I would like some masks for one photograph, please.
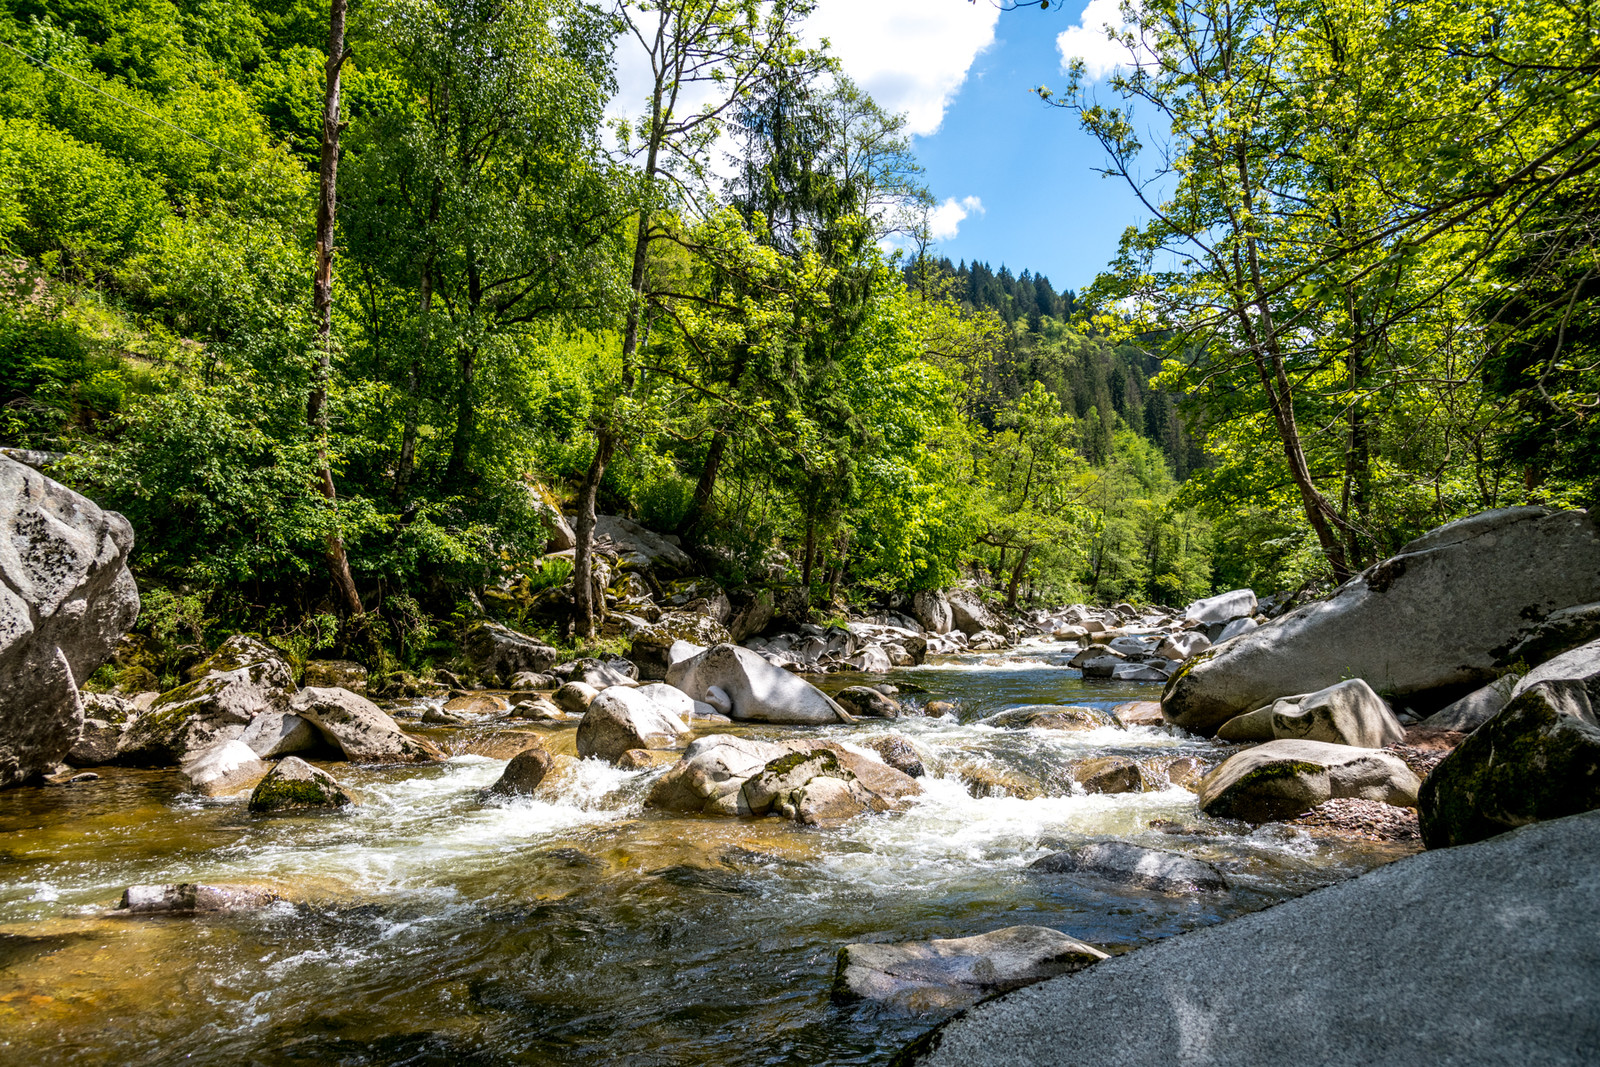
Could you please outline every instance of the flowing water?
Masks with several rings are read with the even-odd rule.
[[[498,777],[505,760],[463,753],[442,764],[396,769],[327,764],[364,802],[347,815],[254,818],[241,803],[188,797],[176,772],[106,769],[98,782],[0,793],[0,1062],[124,1064],[876,1064],[938,1020],[828,999],[836,951],[844,942],[965,936],[1019,923],[1052,925],[1114,953],[1261,907],[1397,858],[1398,847],[1314,837],[1282,826],[1249,831],[1205,820],[1184,788],[1120,795],[1073,794],[1067,767],[1089,755],[1218,757],[1219,746],[1154,728],[1066,733],[975,726],[979,716],[1024,703],[1070,703],[1105,707],[1158,695],[1151,685],[1086,681],[1042,646],[895,671],[889,681],[960,703],[960,715],[804,730],[844,741],[894,730],[933,757],[924,792],[905,813],[864,816],[835,829],[805,829],[781,821],[672,816],[641,809],[655,771],[624,772],[587,760],[559,804],[523,799],[485,807],[475,794]],[[1232,892],[1195,898],[1154,894],[1025,869],[1046,852],[1109,837],[1206,858],[1227,872]],[[181,881],[260,884],[287,898],[260,911],[182,918],[119,918],[106,914],[127,884]],[[1044,796],[976,795],[956,771],[977,766],[1031,783]],[[455,750],[509,754],[503,726],[432,732]],[[572,727],[541,731],[551,748],[571,750]],[[735,727],[751,737],[795,736],[796,728]],[[831,675],[826,689],[863,680]]]

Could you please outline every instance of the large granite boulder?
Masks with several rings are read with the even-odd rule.
[[[162,694],[150,707],[135,718],[119,742],[118,757],[121,762],[142,765],[170,765],[223,741],[238,740],[257,716],[286,711],[295,693],[292,670],[278,651],[255,636],[240,634],[228,637],[216,652],[188,672],[193,680]]]
[[[1030,868],[1044,873],[1090,875],[1108,881],[1166,893],[1185,893],[1226,890],[1228,886],[1225,877],[1211,864],[1174,853],[1144,848],[1124,842],[1111,841],[1095,843],[1044,856],[1030,864]]]
[[[685,719],[652,700],[634,687],[614,686],[601,691],[589,705],[577,730],[576,749],[581,758],[597,757],[613,763],[627,751],[635,749],[668,749],[676,747],[690,731]]]
[[[781,794],[786,800],[781,814],[803,821],[837,820],[848,802],[858,805],[853,814],[867,807],[883,811],[922,791],[909,775],[834,742],[810,741],[769,742],[726,735],[709,735],[691,742],[682,759],[655,782],[645,806],[672,811],[727,815],[749,815],[771,810]],[[831,778],[843,784],[848,801],[826,782],[809,799],[793,795],[819,778]],[[760,811],[752,809],[745,784],[767,773],[770,780],[754,793]],[[829,762],[814,758],[826,752]]]
[[[386,713],[364,698],[343,689],[310,687],[293,697],[290,708],[292,713],[307,721],[352,762],[371,763],[423,762],[446,759],[445,754],[431,742],[408,734]]]
[[[238,740],[221,741],[186,758],[179,767],[193,791],[208,796],[223,796],[239,792],[256,784],[269,772],[268,767],[249,746]]]
[[[593,534],[596,549],[616,558],[620,566],[639,570],[648,569],[664,579],[695,574],[698,569],[693,559],[680,546],[676,537],[658,534],[627,518],[610,515],[597,515]]]
[[[84,716],[78,686],[108,659],[139,613],[138,591],[125,563],[134,540],[131,527],[119,513],[104,511],[88,499],[8,457],[0,456],[0,788],[39,776],[61,761],[79,738]]]
[[[274,711],[256,716],[239,736],[239,741],[251,748],[260,759],[270,759],[311,750],[320,746],[324,740],[320,732],[307,720],[291,713]]]
[[[990,610],[976,593],[966,590],[957,590],[948,594],[947,601],[951,610],[952,623],[951,628],[960,631],[970,637],[983,633],[998,630],[1000,625]]]
[[[1514,700],[1524,692],[1536,685],[1545,682],[1572,683],[1586,692],[1592,703],[1600,706],[1600,639],[1573,649],[1538,665],[1517,681],[1511,692],[1510,700]]]
[[[1600,811],[1528,827],[1478,844],[1414,855],[1281,904],[1138,948],[1085,970],[991,999],[920,1038],[893,1060],[896,1067],[1056,1067],[1067,1064],[1145,1067],[1198,1064],[1258,1067],[1323,1064],[1387,1067],[1593,1064],[1600,1037],[1600,879],[1593,874],[1600,847]]]
[[[1522,676],[1511,672],[1455,701],[1422,721],[1419,725],[1430,730],[1440,731],[1471,732],[1495,716],[1508,702]]]
[[[804,680],[766,661],[753,650],[725,643],[670,665],[666,681],[695,699],[736,720],[788,724],[822,724],[853,721],[852,717],[832,699]]]
[[[1545,679],[1521,691],[1498,714],[1477,729],[1436,766],[1422,786],[1418,802],[1420,827],[1425,846],[1435,848],[1471,843],[1529,824],[1600,808],[1600,723],[1596,717],[1593,695],[1580,681]]]
[[[1014,926],[971,937],[890,944],[867,943],[846,945],[838,952],[832,995],[838,1001],[872,999],[913,1014],[962,1008],[990,994],[1012,990],[1074,972],[1108,958],[1107,954],[1062,932],[1039,926]]]
[[[480,620],[467,627],[461,642],[462,651],[473,663],[479,677],[490,684],[508,684],[512,678],[523,672],[544,673],[563,658],[557,650],[534,638],[492,621]]]
[[[1463,693],[1494,679],[1499,661],[1553,611],[1600,599],[1600,533],[1594,516],[1580,511],[1556,512],[1541,508],[1513,508],[1485,513],[1435,529],[1341,586],[1331,597],[1300,608],[1191,659],[1170,681],[1161,700],[1169,721],[1207,735],[1232,716],[1260,706],[1284,693],[1315,691],[1349,677],[1360,677],[1389,699],[1434,691]]]
[[[1237,589],[1193,602],[1185,610],[1184,615],[1187,620],[1204,625],[1225,624],[1240,618],[1253,616],[1256,612],[1258,603],[1255,593],[1249,589]]]
[[[1291,818],[1335,797],[1354,797],[1408,807],[1416,805],[1419,780],[1399,757],[1384,751],[1306,740],[1276,740],[1234,755],[1206,775],[1199,784],[1200,807],[1207,815],[1261,822]]]
[[[926,591],[915,594],[912,604],[912,612],[916,619],[928,632],[938,635],[949,633],[954,625],[951,604],[941,591]]]
[[[1383,699],[1376,694],[1364,680],[1357,678],[1339,683],[1301,697],[1293,704],[1281,700],[1276,703],[1272,715],[1273,737],[1283,739],[1301,739],[1368,748],[1381,748],[1404,740],[1405,730]]]

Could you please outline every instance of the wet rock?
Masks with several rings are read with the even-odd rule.
[[[553,693],[551,700],[562,710],[573,713],[585,712],[599,692],[594,686],[582,681],[566,682]]]
[[[123,724],[114,724],[98,718],[85,718],[76,741],[66,755],[66,762],[75,767],[101,766],[115,761],[120,740],[124,731]]]
[[[923,709],[923,714],[930,717],[959,716],[959,705],[953,701],[943,700],[935,700],[926,702]]]
[[[1121,654],[1114,651],[1108,645],[1101,643],[1093,643],[1081,650],[1068,661],[1067,666],[1082,670],[1089,662],[1104,658],[1108,658],[1116,662],[1121,662],[1124,658]]]
[[[422,716],[422,722],[427,725],[465,726],[469,721],[465,715],[440,708],[429,707]]]
[[[1046,856],[1030,864],[1030,868],[1048,873],[1067,873],[1095,875],[1108,881],[1166,893],[1214,892],[1229,889],[1226,879],[1213,865],[1174,853],[1138,847],[1124,842],[1099,842]]]
[[[1404,740],[1405,731],[1388,706],[1364,680],[1358,678],[1342,682],[1303,696],[1291,707],[1281,700],[1274,705],[1272,713],[1273,734],[1277,738],[1293,738],[1370,748],[1379,748]]]
[[[834,694],[834,699],[851,714],[858,717],[872,717],[890,719],[897,718],[902,710],[899,702],[873,688],[864,686],[850,686]]]
[[[1578,680],[1539,680],[1516,696],[1497,715],[1471,734],[1433,770],[1422,787],[1418,804],[1422,839],[1429,849],[1472,843],[1521,826],[1600,808],[1600,728],[1589,693]]]
[[[1355,675],[1394,699],[1432,690],[1467,690],[1493,681],[1502,656],[1532,633],[1540,620],[1558,609],[1600,601],[1600,515],[1514,507],[1482,514],[1434,530],[1339,588],[1330,598],[1309,604],[1189,661],[1167,686],[1162,702],[1168,719],[1188,729],[1209,734],[1228,719],[1289,691],[1310,692]]]
[[[1143,771],[1139,764],[1130,758],[1119,756],[1106,756],[1081,761],[1073,765],[1071,772],[1074,779],[1087,793],[1112,794],[1144,791],[1146,787]]]
[[[341,688],[312,688],[304,689],[292,699],[290,710],[311,723],[326,739],[339,748],[349,761],[367,763],[420,762],[445,759],[445,754],[429,741],[406,734],[387,714],[366,699]]]
[[[630,749],[617,758],[613,763],[617,768],[623,770],[647,770],[670,765],[677,762],[677,753],[656,750],[638,749]]]
[[[919,778],[925,776],[926,768],[921,755],[907,739],[895,734],[888,734],[875,737],[862,739],[861,744],[877,752],[887,765],[913,778]]]
[[[1193,756],[1181,756],[1173,759],[1159,761],[1156,769],[1171,785],[1188,789],[1193,792],[1198,791],[1198,783],[1213,766],[1212,762]]]
[[[710,735],[695,740],[684,753],[684,758],[655,782],[645,806],[674,811],[729,815],[751,814],[744,792],[744,783],[766,770],[773,762],[788,759],[797,767],[821,751],[831,755],[833,763],[850,775],[867,796],[862,802],[878,810],[894,807],[902,800],[922,792],[915,780],[891,767],[835,743],[803,740],[777,743],[723,735]],[[794,787],[790,787],[792,817],[833,818],[817,807],[830,792],[824,791],[813,796],[811,808],[793,798]]]
[[[251,748],[260,759],[270,759],[314,749],[324,742],[322,736],[310,722],[300,716],[286,712],[270,712],[254,717],[238,740]]]
[[[1146,726],[1158,727],[1166,725],[1158,701],[1136,701],[1118,705],[1112,709],[1112,715],[1117,723],[1123,727]]]
[[[149,709],[136,717],[119,742],[118,759],[123,762],[145,765],[170,765],[218,742],[238,739],[255,716],[286,710],[295,692],[291,669],[276,649],[249,635],[232,635],[213,655],[189,671],[193,680],[163,694]]]
[[[506,698],[496,695],[480,693],[454,698],[444,704],[442,710],[453,713],[472,715],[497,715],[509,711],[510,703]]]
[[[1113,663],[1109,676],[1116,680],[1142,682],[1165,682],[1168,677],[1166,672],[1154,664],[1142,663],[1123,663]],[[1104,663],[1104,660],[1096,660],[1084,668],[1084,677],[1099,677],[1089,667]]]
[[[807,682],[771,664],[749,649],[722,643],[688,659],[673,664],[668,673],[668,683],[735,720],[790,724],[823,724],[853,720],[835,701]]]
[[[532,795],[549,774],[554,765],[554,758],[541,741],[536,741],[512,757],[500,778],[485,790],[485,796]]]
[[[1471,732],[1490,719],[1504,707],[1521,678],[1519,674],[1512,673],[1503,676],[1483,687],[1461,698],[1421,721],[1420,726],[1437,731]]]
[[[680,717],[669,712],[632,687],[614,686],[601,692],[590,705],[578,728],[576,742],[578,755],[582,758],[596,756],[611,762],[630,749],[665,749],[675,747],[689,732],[689,728]]]
[[[979,725],[1001,728],[1022,728],[1076,731],[1084,731],[1117,726],[1116,720],[1105,711],[1084,706],[1038,705],[1026,705],[997,713],[980,720]]]
[[[302,687],[336,687],[345,689],[363,696],[367,696],[368,670],[363,666],[354,662],[342,660],[312,660],[305,663],[302,679]]]
[[[985,995],[1016,989],[1080,970],[1109,957],[1105,953],[1066,934],[1041,926],[1014,926],[970,937],[895,944],[848,944],[839,951],[832,996],[839,1001],[862,999],[882,1001],[900,1010],[916,1013],[946,1011],[972,1004]]]
[[[44,773],[64,757],[79,738],[84,715],[78,686],[109,658],[139,612],[138,591],[125,563],[135,538],[129,524],[120,514],[101,510],[95,503],[7,456],[0,456],[0,787],[14,785]]]
[[[1302,740],[1275,740],[1232,756],[1200,781],[1200,808],[1208,815],[1259,823],[1292,817],[1335,797],[1357,797],[1408,807],[1417,804],[1418,779],[1397,756],[1384,751]]]
[[[1253,616],[1256,612],[1258,604],[1255,593],[1249,589],[1238,589],[1193,602],[1185,609],[1184,616],[1189,621],[1202,624],[1227,623],[1238,618]]]
[[[129,886],[124,892],[116,910],[132,915],[184,915],[251,910],[268,906],[280,899],[276,893],[262,887],[245,885],[208,885],[192,883]]]
[[[223,796],[240,792],[253,786],[268,773],[269,768],[248,745],[239,740],[222,741],[192,755],[181,763],[180,770],[188,780],[190,789],[207,796]]]
[[[958,757],[951,762],[951,768],[964,783],[968,793],[976,799],[1006,797],[1027,800],[1035,799],[1047,795],[1044,786],[1036,777],[1019,770],[983,760]]]
[[[928,631],[934,634],[946,634],[954,627],[954,621],[951,605],[942,592],[936,591],[919,592],[913,598],[912,611],[918,622]]]
[[[262,814],[290,810],[313,809],[339,809],[354,804],[355,800],[331,774],[307,763],[298,757],[290,756],[280,761],[255,788],[250,797],[248,808],[253,813]]]
[[[521,700],[510,711],[511,717],[539,721],[565,721],[574,714],[562,710],[549,700],[541,697]]]
[[[492,621],[481,620],[471,624],[464,633],[461,644],[462,651],[473,663],[479,677],[490,684],[506,682],[522,672],[543,673],[560,660],[560,654],[553,648],[534,638]]]
[[[757,816],[770,813],[814,825],[845,820],[866,811],[873,797],[863,788],[855,785],[855,776],[832,751],[821,749],[787,753],[771,761],[742,785],[742,810]]]

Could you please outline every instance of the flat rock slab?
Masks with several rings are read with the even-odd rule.
[[[1379,1067],[1594,1064],[1600,1056],[1600,824],[1600,812],[1530,826],[1478,844],[1424,853],[1261,912],[1162,942],[979,1005],[908,1046],[893,1062],[907,1067],[1005,1064],[1020,1067],[1083,1063],[1106,1067],[1169,1067],[1174,1064],[1280,1067],[1287,1064],[1375,1065]]]

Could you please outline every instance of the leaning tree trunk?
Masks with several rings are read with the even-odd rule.
[[[349,565],[338,523],[336,491],[328,457],[327,393],[331,374],[331,312],[336,203],[336,179],[339,150],[341,73],[344,57],[344,34],[347,0],[332,0],[331,7],[319,175],[319,201],[316,225],[316,269],[313,288],[314,318],[317,336],[317,360],[306,413],[315,438],[319,488],[334,513],[333,526],[325,537],[324,554],[333,583],[345,610],[354,621],[364,619],[364,610]]]
[[[601,431],[598,438],[597,449],[580,490],[577,505],[573,578],[574,598],[574,636],[583,639],[593,639],[596,613],[594,595],[592,559],[593,551],[593,534],[596,523],[596,507],[599,485],[616,443],[613,435],[607,431]]]

